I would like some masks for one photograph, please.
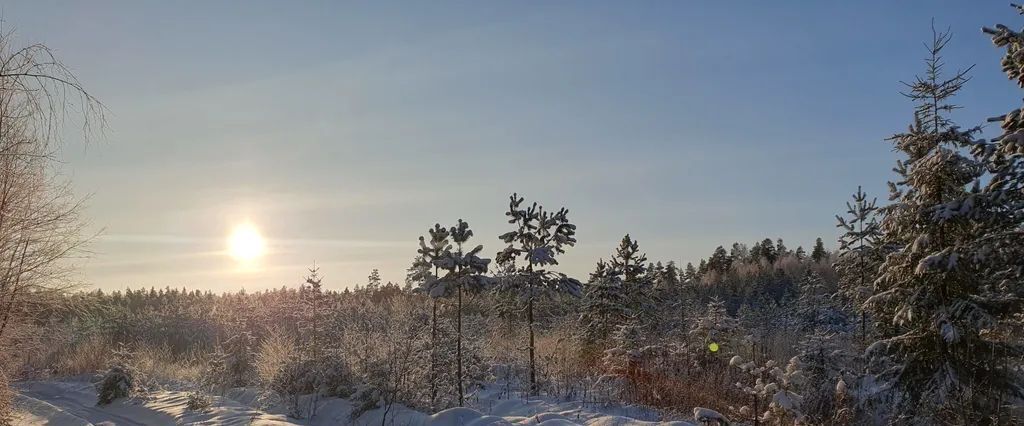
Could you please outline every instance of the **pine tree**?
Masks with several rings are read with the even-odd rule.
[[[985,165],[963,155],[962,150],[979,145],[973,138],[979,128],[961,130],[946,116],[957,107],[949,102],[968,80],[967,71],[960,71],[947,78],[942,75],[941,51],[950,39],[949,33],[934,32],[925,75],[910,83],[907,96],[917,103],[913,123],[907,131],[889,138],[907,158],[896,163],[900,181],[890,184],[892,204],[883,208],[882,230],[884,242],[893,247],[881,267],[874,294],[865,304],[874,309],[874,316],[887,322],[880,330],[881,337],[868,350],[883,379],[889,379],[902,394],[901,406],[908,414],[943,422],[975,424],[984,422],[1000,409],[999,402],[1005,395],[1023,396],[1020,373],[1011,360],[1021,355],[1020,343],[1001,331],[1020,310],[1020,271],[994,260],[991,249],[999,246],[1000,230],[986,219],[1009,214],[1019,221],[1019,205],[1004,204],[999,195],[988,197],[978,189],[987,165],[997,171],[1000,159]],[[1005,247],[1020,250],[1020,222],[1011,225],[1018,234],[1015,239],[1003,240]]]
[[[502,284],[505,289],[516,292],[525,298],[529,339],[530,377],[530,395],[536,395],[539,391],[537,385],[535,356],[536,352],[534,307],[537,297],[544,294],[563,293],[579,298],[581,285],[579,281],[568,277],[564,274],[547,270],[546,266],[558,264],[555,256],[564,253],[566,247],[573,247],[577,241],[575,237],[576,226],[569,222],[567,209],[563,208],[553,213],[534,203],[529,207],[523,208],[524,199],[515,193],[510,196],[509,211],[505,213],[509,218],[508,222],[514,226],[514,230],[501,235],[500,239],[507,244],[506,248],[497,254],[496,261],[509,273],[505,275]]]
[[[682,277],[682,281],[687,284],[692,284],[696,283],[699,279],[699,275],[696,269],[693,265],[692,262],[688,262],[684,270]]]
[[[807,257],[805,249],[801,246],[798,246],[794,254],[797,260],[803,262]]]
[[[875,199],[869,200],[859,185],[857,191],[853,196],[853,202],[847,202],[848,219],[837,215],[837,226],[845,231],[839,238],[838,260],[834,266],[840,277],[840,292],[853,304],[854,308],[860,315],[861,338],[866,341],[867,333],[867,311],[862,305],[871,294],[873,283],[877,275],[877,270],[884,257],[881,247],[881,232],[877,219],[878,210]]]
[[[372,293],[379,290],[382,282],[378,268],[373,268],[368,278],[366,289]]]
[[[456,377],[459,407],[464,405],[463,355],[462,351],[463,345],[462,315],[463,311],[463,293],[467,291],[478,293],[491,286],[493,280],[483,275],[487,271],[490,260],[478,257],[483,248],[480,244],[470,251],[464,251],[464,246],[474,234],[467,223],[460,218],[455,226],[450,228],[449,234],[455,245],[453,250],[449,250],[433,260],[433,264],[438,268],[447,271],[445,275],[434,281],[433,288],[428,292],[435,297],[454,294],[456,298]]]
[[[763,258],[769,267],[773,265],[779,259],[780,255],[776,249],[775,245],[770,238],[766,238],[760,243],[761,251],[761,258]]]
[[[435,224],[428,232],[430,239],[429,245],[423,236],[419,236],[418,260],[414,261],[412,268],[418,272],[413,276],[419,284],[417,290],[427,293],[431,298],[431,346],[430,369],[430,400],[431,408],[435,408],[437,401],[437,385],[441,367],[438,361],[439,342],[438,319],[438,303],[437,298],[444,295],[437,293],[447,288],[437,285],[440,271],[434,261],[444,257],[451,251],[451,245],[449,240],[450,234],[448,229],[443,227],[439,224]]]
[[[811,257],[812,261],[816,263],[820,263],[828,257],[828,253],[824,247],[822,239],[818,237],[813,248],[811,253]]]
[[[732,259],[722,246],[718,246],[714,251],[707,263],[707,268],[711,271],[715,272],[721,276],[725,274],[731,269]]]
[[[745,262],[749,259],[750,255],[750,249],[744,244],[738,242],[734,242],[730,251],[729,255],[733,260],[735,262]]]
[[[775,251],[777,256],[780,258],[787,256],[790,253],[784,242],[782,238],[778,238],[776,242]]]
[[[678,289],[681,284],[680,272],[675,262],[670,260],[665,266],[663,270],[661,270],[658,279],[658,287],[666,289]]]

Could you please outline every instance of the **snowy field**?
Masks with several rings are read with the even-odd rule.
[[[430,415],[395,405],[387,414],[387,419],[382,422],[383,409],[370,410],[353,421],[349,417],[354,407],[351,401],[335,398],[324,398],[319,403],[316,416],[312,419],[292,419],[272,409],[268,412],[255,408],[259,395],[258,390],[241,388],[228,391],[225,396],[212,396],[210,408],[204,411],[188,410],[188,392],[164,390],[153,392],[142,397],[121,399],[105,406],[96,406],[97,397],[93,384],[81,377],[64,381],[36,381],[19,383],[16,388],[19,393],[16,399],[18,412],[14,425],[46,425],[69,426],[108,425],[334,425],[342,424],[400,426],[431,425],[595,425],[599,426],[660,425],[686,426],[695,424],[683,421],[659,422],[657,413],[641,407],[594,407],[576,402],[555,403],[542,398],[520,399],[497,399],[496,392],[482,391],[469,402],[473,408],[454,408]]]

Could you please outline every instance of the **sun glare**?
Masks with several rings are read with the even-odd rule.
[[[251,224],[246,223],[235,226],[228,240],[228,251],[231,257],[240,262],[251,262],[262,256],[265,252],[265,242],[258,230]]]

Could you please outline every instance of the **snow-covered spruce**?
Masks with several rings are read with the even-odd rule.
[[[942,76],[941,52],[949,40],[947,33],[934,33],[924,75],[909,83],[907,96],[915,102],[914,119],[908,130],[890,138],[896,149],[906,157],[895,164],[900,180],[890,183],[891,204],[882,209],[884,217],[880,223],[883,243],[895,250],[883,261],[873,294],[865,303],[878,321],[878,339],[867,348],[877,380],[895,390],[888,404],[894,406],[891,421],[931,423],[980,423],[1004,409],[999,401],[1024,395],[1019,367],[1014,364],[1023,352],[1018,338],[1001,331],[1020,327],[1021,291],[1022,216],[1020,159],[1016,136],[1019,128],[1011,114],[1004,118],[1004,134],[996,144],[975,140],[980,128],[961,129],[947,117],[955,107],[950,100],[968,80],[966,71]],[[1004,67],[1013,79],[1019,69],[1015,52],[1019,51],[1020,37],[1003,26],[991,31],[997,45],[1009,47]]]
[[[117,399],[129,397],[141,390],[141,376],[133,364],[133,353],[122,343],[112,354],[112,361],[104,373],[100,382],[95,385],[98,397],[97,404],[102,405],[109,404]]]

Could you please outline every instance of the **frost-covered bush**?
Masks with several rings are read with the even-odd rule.
[[[695,407],[693,410],[693,416],[695,421],[699,422],[703,425],[710,425],[712,424],[722,426],[728,426],[730,423],[727,417],[721,413],[707,408],[699,407]]]
[[[362,385],[356,389],[351,399],[354,405],[350,415],[350,420],[354,421],[359,417],[366,412],[380,407],[382,396],[380,389],[374,386]]]
[[[200,392],[190,392],[187,397],[186,409],[193,411],[198,411],[202,412],[206,411],[211,407],[212,403],[208,395]]]
[[[302,418],[302,413],[299,403],[299,397],[304,394],[313,394],[316,388],[317,376],[317,369],[315,364],[308,360],[302,360],[296,356],[279,366],[270,383],[265,384],[270,392],[272,392],[286,405],[289,417]]]
[[[355,390],[357,379],[352,371],[342,358],[338,357],[329,357],[326,359],[322,360],[317,363],[318,370],[317,375],[316,388],[321,395],[328,396],[346,398],[352,395]]]
[[[788,425],[805,420],[805,416],[801,410],[803,397],[795,392],[802,381],[800,361],[797,357],[791,358],[785,369],[780,368],[774,360],[767,361],[762,367],[752,362],[746,362],[739,356],[735,356],[730,360],[730,364],[746,374],[746,380],[737,382],[735,386],[749,396],[753,406],[730,407],[739,417],[770,425]]]
[[[113,360],[104,374],[102,379],[96,386],[98,397],[98,405],[103,405],[111,403],[116,399],[128,397],[141,388],[141,375],[133,365],[133,354],[122,345],[113,352]]]

